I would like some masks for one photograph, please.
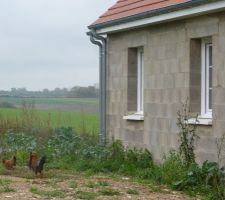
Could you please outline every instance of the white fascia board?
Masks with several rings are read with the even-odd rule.
[[[219,1],[221,2],[216,2],[203,5],[191,8],[175,11],[173,12],[147,18],[125,23],[104,28],[97,29],[96,32],[99,34],[104,34],[126,30],[144,26],[149,25],[165,22],[184,18],[203,14],[217,11],[222,10],[225,8],[225,1]]]

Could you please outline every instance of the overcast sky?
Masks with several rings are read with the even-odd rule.
[[[86,35],[87,27],[117,1],[115,0],[0,0],[0,89],[5,89],[9,90],[13,87],[19,88],[24,87],[30,90],[41,90],[45,88],[52,89],[58,87],[62,88],[65,87],[69,88],[76,85],[84,86],[91,85],[98,82],[98,47],[92,44]]]

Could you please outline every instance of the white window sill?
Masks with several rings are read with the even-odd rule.
[[[212,118],[204,118],[198,117],[197,119],[195,118],[188,119],[187,123],[189,124],[204,125],[212,125]]]
[[[123,119],[137,121],[144,121],[144,115],[142,114],[135,113],[130,115],[124,116],[123,115]]]

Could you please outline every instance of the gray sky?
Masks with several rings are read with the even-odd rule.
[[[0,83],[0,89],[5,89],[9,90],[13,87],[25,87],[31,90],[41,90],[44,88],[52,89],[56,87],[71,87],[76,85],[87,86],[98,82],[98,47],[92,44],[86,35],[87,27],[109,8],[117,0],[1,0],[0,3]]]

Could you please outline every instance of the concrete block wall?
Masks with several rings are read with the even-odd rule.
[[[210,15],[194,17],[189,19],[172,22],[108,35],[108,55],[107,78],[107,135],[109,140],[113,139],[121,139],[127,145],[148,148],[153,154],[155,160],[160,161],[164,153],[167,153],[170,149],[177,148],[178,142],[177,111],[181,109],[187,98],[193,98],[192,89],[195,85],[193,81],[200,82],[196,80],[190,75],[193,70],[191,67],[192,63],[190,49],[192,40],[210,36],[213,42],[213,124],[210,126],[199,126],[197,130],[200,138],[197,142],[196,154],[198,162],[202,162],[206,159],[212,160],[216,160],[216,141],[225,131],[225,45],[225,13],[215,13]],[[128,115],[128,48],[144,46],[144,121],[132,121],[124,120],[123,116]],[[194,111],[198,110],[197,108],[199,99],[194,101]]]

